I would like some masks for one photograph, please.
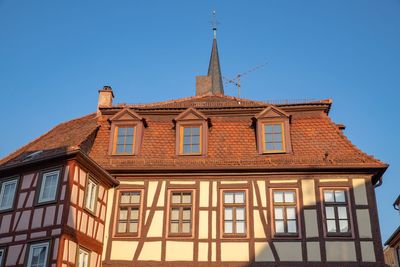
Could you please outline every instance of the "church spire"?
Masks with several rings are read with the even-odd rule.
[[[217,12],[213,11],[213,23],[212,21],[213,29],[213,41],[211,54],[208,71],[208,76],[212,77],[211,78],[211,86],[212,84],[211,92],[214,94],[224,94],[222,79],[221,69],[219,60],[217,44],[216,31],[217,33],[217,26],[216,13]]]
[[[207,76],[196,76],[196,95],[210,94],[224,94],[224,90],[223,87],[221,70],[218,53],[216,34],[217,30],[217,26],[216,15],[215,11],[213,11],[213,19],[212,23],[213,29],[213,39],[211,55],[209,63],[208,73]]]

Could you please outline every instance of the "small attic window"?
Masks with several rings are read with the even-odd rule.
[[[284,127],[283,123],[266,123],[262,125],[263,129],[263,152],[266,153],[272,153],[285,152],[284,133]]]
[[[209,119],[200,112],[193,108],[189,108],[176,117],[174,120],[176,132],[176,155],[185,156],[192,156],[207,155],[207,137],[208,133]]]
[[[256,125],[257,145],[257,149],[260,154],[272,154],[287,153],[291,153],[290,124],[290,117],[288,114],[276,107],[270,106],[265,109],[253,118]]]
[[[124,108],[124,109],[117,113],[109,119],[111,123],[110,139],[109,150],[109,154],[117,156],[128,156],[135,155],[139,154],[142,138],[144,127],[147,127],[146,121],[139,115],[133,111],[128,108]]]

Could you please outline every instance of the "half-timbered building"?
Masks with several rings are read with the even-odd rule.
[[[216,39],[214,35],[208,75],[196,77],[196,95],[176,100],[147,104],[118,105],[113,103],[113,90],[106,85],[100,92],[97,112],[59,125],[0,161],[0,266],[285,266],[384,266],[375,195],[375,188],[380,185],[387,165],[358,149],[343,135],[344,126],[334,123],[329,116],[332,100],[276,104],[228,96],[224,94]]]

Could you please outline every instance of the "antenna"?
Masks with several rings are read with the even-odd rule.
[[[227,78],[223,76],[223,78],[226,82],[226,84],[230,84],[229,83],[233,84],[237,87],[238,91],[238,97],[240,97],[241,79],[241,77],[257,70],[263,67],[269,63],[267,62],[264,63],[259,65],[258,65],[244,72],[240,73],[237,74],[235,78],[231,79]]]

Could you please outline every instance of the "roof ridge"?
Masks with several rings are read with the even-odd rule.
[[[366,153],[359,148],[348,139],[346,135],[343,134],[343,133],[338,127],[327,114],[323,113],[322,113],[326,118],[329,124],[335,131],[341,139],[350,145],[355,151],[357,153],[361,156],[368,158],[368,159],[373,161],[376,163],[387,165],[388,164]]]
[[[18,154],[19,154],[24,151],[25,151],[36,143],[43,138],[48,135],[57,128],[68,123],[70,123],[93,115],[97,113],[94,112],[68,121],[65,121],[56,125],[49,130],[43,134],[36,138],[35,138],[26,144],[16,149],[15,150],[4,157],[0,159],[0,165],[4,164],[5,163],[13,158]]]

